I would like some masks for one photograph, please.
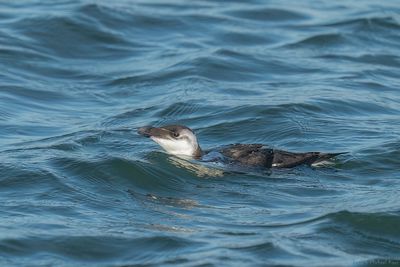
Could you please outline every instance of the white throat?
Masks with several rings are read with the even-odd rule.
[[[152,136],[151,139],[160,145],[167,153],[180,156],[185,156],[192,157],[196,156],[196,153],[198,153],[199,145],[198,145],[196,137],[192,134],[188,135],[183,135],[178,139],[163,138],[159,137]]]

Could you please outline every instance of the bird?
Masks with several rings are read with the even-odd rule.
[[[313,166],[326,161],[346,152],[336,153],[310,152],[291,152],[272,148],[262,144],[232,144],[220,147],[219,149],[203,150],[200,146],[194,131],[188,127],[183,125],[168,125],[159,127],[146,126],[138,128],[138,134],[151,139],[158,144],[169,154],[181,157],[194,159],[207,162],[214,161],[220,161],[224,163],[249,167],[274,168],[292,168],[301,165],[306,165]]]

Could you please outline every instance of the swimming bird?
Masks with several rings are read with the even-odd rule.
[[[251,167],[276,168],[289,168],[301,165],[314,165],[328,160],[343,153],[332,153],[312,152],[298,153],[274,149],[261,144],[233,144],[222,147],[217,150],[203,151],[198,142],[195,133],[188,127],[180,125],[166,125],[168,126],[156,127],[145,126],[138,129],[138,133],[143,136],[150,138],[162,147],[167,153],[181,157],[186,157],[206,161],[221,161],[225,163],[241,165]]]

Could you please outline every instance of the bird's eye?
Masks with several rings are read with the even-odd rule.
[[[179,133],[178,132],[174,132],[173,135],[173,136],[177,138],[178,136],[179,138]]]

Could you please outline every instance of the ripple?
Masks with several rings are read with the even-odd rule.
[[[161,34],[166,31],[159,31],[165,29],[181,29],[185,26],[184,22],[175,16],[158,16],[147,12],[143,9],[139,8],[139,12],[132,8],[119,8],[118,5],[114,7],[98,4],[88,4],[79,8],[79,12],[91,18],[95,19],[100,23],[110,29],[117,29],[120,33],[120,29],[127,33],[139,31],[155,31]]]
[[[29,38],[35,43],[36,49],[44,53],[67,59],[73,58],[77,59],[88,58],[86,59],[94,58],[98,59],[103,58],[115,58],[117,47],[122,44],[128,44],[122,36],[110,33],[105,29],[100,28],[88,21],[83,20],[78,17],[57,17],[53,16],[46,18],[28,18],[17,22],[14,26],[20,33]],[[78,45],[81,43],[93,43],[96,48]],[[53,32],[63,32],[63,35],[54,35]],[[96,51],[95,55],[92,51]]]
[[[338,250],[346,251],[346,253],[363,253],[373,255],[380,252],[384,253],[387,256],[394,255],[400,246],[400,240],[395,228],[398,223],[399,218],[397,215],[381,214],[354,213],[352,212],[345,211],[329,215],[330,221],[319,225],[319,232],[323,233],[324,239],[333,235],[339,238],[341,245]],[[351,250],[349,251],[350,246]]]
[[[357,27],[358,30],[366,30],[370,31],[371,29],[372,28],[378,26],[387,28],[398,29],[400,28],[400,24],[392,17],[369,17],[367,18],[363,17],[365,18],[350,19],[346,20],[347,19],[343,20],[333,23],[323,25],[325,26],[334,27]]]
[[[59,236],[56,242],[51,237],[46,236],[39,238],[35,237],[20,239],[4,239],[0,241],[0,246],[4,254],[9,255],[19,255],[20,258],[15,260],[15,263],[23,263],[30,260],[25,258],[35,254],[45,262],[50,263],[51,258],[44,257],[44,255],[52,255],[56,257],[69,258],[88,263],[92,263],[94,258],[109,263],[114,263],[120,259],[125,259],[126,262],[133,264],[144,261],[149,262],[161,262],[167,258],[163,251],[168,251],[171,258],[172,255],[178,256],[181,250],[189,252],[192,246],[202,244],[180,238],[164,236],[130,238],[119,236]],[[76,251],[81,251],[77,255]],[[154,251],[159,251],[159,253],[154,253]]]
[[[264,258],[264,261],[271,261],[274,259],[278,259],[283,257],[287,259],[294,260],[303,258],[300,256],[298,256],[280,247],[279,247],[275,244],[268,242],[264,242],[260,243],[251,245],[239,245],[236,247],[231,248],[231,250],[239,252],[244,253],[252,254],[260,260],[260,263]]]
[[[346,35],[338,33],[327,33],[325,34],[321,34],[315,35],[285,46],[286,47],[296,49],[296,48],[307,47],[319,46],[322,47],[335,47],[345,45],[349,43],[351,43],[347,36]]]
[[[400,152],[399,140],[393,140],[395,141],[382,142],[377,145],[361,149],[358,153],[357,158],[352,161],[347,163],[344,167],[347,168],[354,168],[358,165],[358,170],[365,174],[365,175],[369,174],[373,176],[380,172],[381,170],[386,169],[389,173],[393,173],[395,176],[395,171],[400,163],[398,156]],[[367,157],[363,157],[363,155],[368,155]]]
[[[366,55],[362,55],[357,57],[342,55],[325,55],[320,57],[322,58],[331,59],[342,60],[359,63],[363,63],[370,64],[376,66],[385,66],[390,67],[397,68],[400,66],[400,62],[399,57],[391,55],[383,54],[368,54]]]
[[[399,113],[399,111],[395,109],[389,107],[383,103],[382,104],[376,103],[372,103],[368,101],[354,100],[345,100],[347,101],[339,100],[320,100],[313,105],[319,106],[323,106],[325,110],[329,111],[337,114],[343,112],[343,114],[363,115],[367,116],[371,114],[389,114],[394,115]],[[338,106],[341,106],[340,110],[337,109]]]
[[[243,45],[243,46],[264,45],[268,44],[269,43],[274,43],[274,41],[272,38],[268,38],[264,36],[262,36],[258,33],[238,32],[231,32],[225,34],[220,37],[221,42],[226,43],[230,43],[235,46]]]
[[[192,102],[194,103],[187,102],[185,103],[179,102],[171,105],[160,111],[157,115],[158,117],[163,118],[162,120],[158,121],[156,125],[160,125],[165,124],[166,121],[170,120],[174,120],[174,118],[179,117],[189,117],[199,113],[198,112],[202,107],[203,106],[198,103]]]
[[[16,86],[10,85],[8,86],[3,86],[1,93],[3,95],[5,94],[18,99],[23,99],[27,102],[33,101],[36,102],[42,102],[46,103],[49,101],[61,102],[67,101],[73,99],[69,95],[61,92],[57,92],[50,90],[44,90],[36,88],[30,88],[26,86]]]
[[[232,15],[232,16],[251,20],[255,20],[263,22],[272,22],[277,23],[275,22],[298,21],[305,20],[310,17],[299,12],[294,12],[296,11],[274,8],[255,8],[253,9],[245,9],[229,11],[228,14]]]

